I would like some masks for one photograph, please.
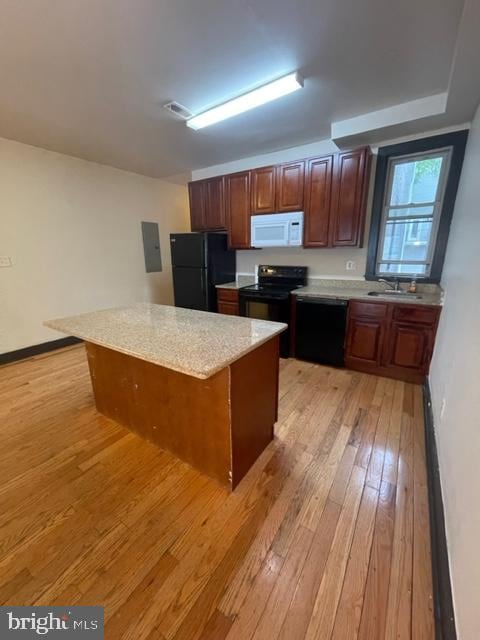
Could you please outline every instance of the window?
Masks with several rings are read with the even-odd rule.
[[[387,172],[387,186],[382,218],[380,238],[377,256],[376,274],[385,276],[406,274],[412,276],[429,276],[444,196],[445,178],[449,170],[451,152],[451,148],[443,151],[421,154],[414,154],[389,160]]]
[[[440,278],[450,223],[468,132],[464,131],[424,139],[379,149],[378,156],[366,278],[392,277],[406,280],[416,277],[431,282],[438,282]]]

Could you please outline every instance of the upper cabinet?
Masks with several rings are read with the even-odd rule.
[[[219,230],[226,229],[224,187],[224,178],[221,176],[205,180],[189,182],[190,215],[192,231]]]
[[[331,222],[330,243],[332,247],[345,246],[360,246],[362,241],[364,216],[366,201],[366,193],[368,186],[369,155],[366,147],[355,151],[336,154],[334,158],[334,173],[332,187]]]
[[[319,158],[314,158],[307,161],[305,184],[305,199],[304,246],[314,248],[348,246],[361,246],[362,241],[369,173],[369,153],[367,147],[351,152],[344,152]]]
[[[227,227],[229,232],[229,244],[231,248],[240,249],[250,248],[250,193],[251,171],[246,171],[225,176],[225,207],[227,223]]]
[[[370,160],[369,149],[363,148],[358,150],[264,167],[189,183],[191,225],[192,231],[228,230],[230,247],[241,249],[250,248],[250,215],[267,214],[278,212],[304,211],[304,246],[314,248],[349,246],[361,246],[364,224]]]
[[[277,167],[276,209],[275,210],[279,212],[302,211],[304,203],[304,185],[305,161],[293,162],[295,163],[282,164]]]
[[[188,184],[189,190],[190,214],[191,222],[191,227],[192,231],[201,231],[205,229],[205,181],[195,181]]]
[[[276,211],[276,166],[270,166],[257,169],[251,170],[251,213],[256,214],[261,214],[272,213]]]
[[[306,169],[305,186],[304,229],[304,247],[322,248],[329,246],[329,234],[333,169],[333,155],[308,160]]]
[[[251,214],[265,214],[278,212],[303,211],[305,161],[292,162],[274,166],[264,167],[252,170],[251,175],[252,201]]]
[[[225,203],[224,192],[224,179],[222,176],[209,179],[205,181],[205,228],[213,230],[220,229],[226,229]]]

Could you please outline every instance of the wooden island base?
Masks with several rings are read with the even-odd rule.
[[[279,338],[276,336],[205,380],[190,376],[90,342],[85,342],[97,410],[160,447],[168,450],[200,471],[233,489],[240,481],[273,437],[274,424],[277,418],[279,363]]]

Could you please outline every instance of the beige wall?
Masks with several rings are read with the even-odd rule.
[[[0,269],[0,353],[59,338],[60,334],[41,326],[45,319],[140,301],[173,302],[169,246],[169,232],[189,229],[187,195],[185,186],[153,179],[6,140],[0,138],[0,256],[11,256],[14,266]],[[145,274],[140,221],[157,221],[160,227],[163,273]]]
[[[478,640],[480,625],[480,560],[478,543],[480,538],[480,281],[479,251],[480,239],[480,108],[471,130],[455,209],[442,281],[446,294],[430,375],[434,418],[445,512],[448,544],[458,636],[462,640]]]

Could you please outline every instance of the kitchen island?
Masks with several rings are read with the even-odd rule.
[[[86,348],[96,405],[99,412],[129,428],[140,436],[171,452],[204,473],[231,488],[235,487],[273,437],[273,427],[277,418],[279,359],[279,334],[287,328],[285,324],[151,304],[138,304],[127,307],[110,309],[44,322],[48,327],[85,340]]]

